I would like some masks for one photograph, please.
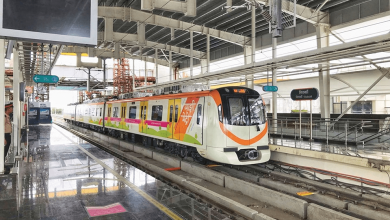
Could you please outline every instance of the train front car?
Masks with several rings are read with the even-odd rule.
[[[265,108],[264,103],[259,93],[254,90],[242,87],[227,87],[214,90],[210,92],[211,99],[208,104],[210,109],[207,127],[207,157],[209,160],[236,165],[242,165],[262,163],[267,162],[270,158],[270,150],[268,144],[268,125],[265,116]]]

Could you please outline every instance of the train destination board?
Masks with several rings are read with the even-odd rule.
[[[305,100],[316,100],[319,96],[319,92],[317,88],[305,88],[303,89],[295,89],[291,91],[290,96],[292,100],[300,101]]]

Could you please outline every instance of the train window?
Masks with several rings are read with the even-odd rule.
[[[162,121],[163,106],[161,105],[157,105],[159,106],[152,106],[152,113],[151,120],[160,121]]]
[[[141,110],[140,115],[141,121],[143,117],[143,110],[144,106],[141,106]]]
[[[170,111],[169,122],[172,122],[173,116],[173,105],[170,106]]]
[[[96,116],[99,116],[100,114],[100,108],[96,108]]]
[[[108,108],[108,117],[111,117],[111,108],[112,107]]]
[[[135,106],[133,106],[129,108],[129,118],[132,119],[136,119],[136,113],[137,107]]]
[[[179,108],[177,104],[175,107],[175,122],[179,121],[178,120],[178,118],[179,114],[178,116],[179,112]]]
[[[249,98],[248,100],[249,104],[251,124],[252,125],[264,124],[265,122],[265,112],[263,102],[261,98],[255,99],[257,98]]]
[[[100,108],[100,116],[102,116],[102,108]]]
[[[95,116],[95,110],[97,109],[93,108],[91,110],[91,116]]]
[[[113,116],[114,118],[118,118],[119,116],[119,107],[114,107]]]
[[[198,104],[197,113],[197,124],[200,125],[201,123],[202,109],[202,105],[200,104]]]
[[[219,121],[222,122],[222,106],[220,105],[219,104],[218,109]]]
[[[245,109],[245,107],[241,98],[229,98],[229,102],[230,118],[230,124],[233,125],[241,125],[239,126],[247,125],[248,116],[247,115]]]

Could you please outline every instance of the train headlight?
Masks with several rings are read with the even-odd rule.
[[[245,152],[246,159],[247,158],[251,160],[255,160],[257,159],[259,155],[258,156],[258,151],[256,150],[249,150]]]

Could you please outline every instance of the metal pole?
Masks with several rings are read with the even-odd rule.
[[[312,100],[310,100],[310,141],[313,141],[313,137],[311,136],[313,136],[312,127]]]
[[[190,31],[190,77],[193,77],[193,31]]]
[[[90,92],[90,87],[91,73],[91,68],[88,68],[88,76],[87,87],[87,91]]]
[[[348,135],[348,122],[346,122],[345,127],[345,143],[346,149],[347,151],[347,147]]]
[[[158,61],[157,63],[158,57],[158,49],[155,49],[155,66],[156,80],[156,84],[158,84],[159,80],[158,81],[159,76],[158,71]]]
[[[277,134],[277,94],[278,93],[274,92],[272,94],[272,121],[273,119],[272,127],[273,133]],[[274,60],[277,56],[277,40],[278,39],[274,38],[272,40],[272,57]],[[276,68],[273,68],[272,71],[272,82],[273,86],[277,86],[277,77]]]
[[[4,173],[4,156],[5,158],[4,151],[4,142],[5,136],[4,138],[5,129],[4,124],[5,126],[5,117],[3,117],[5,114],[5,107],[4,109],[5,103],[5,57],[4,59],[5,53],[5,41],[4,39],[0,39],[0,91],[2,91],[0,94],[0,123],[0,173]],[[16,56],[14,56],[14,60],[15,59],[19,58]]]
[[[302,132],[302,126],[300,125],[302,125],[301,110],[301,101],[299,101],[299,140],[303,139],[301,138]]]
[[[107,95],[106,86],[106,58],[102,58],[103,60],[103,83],[104,91],[104,95]]]

